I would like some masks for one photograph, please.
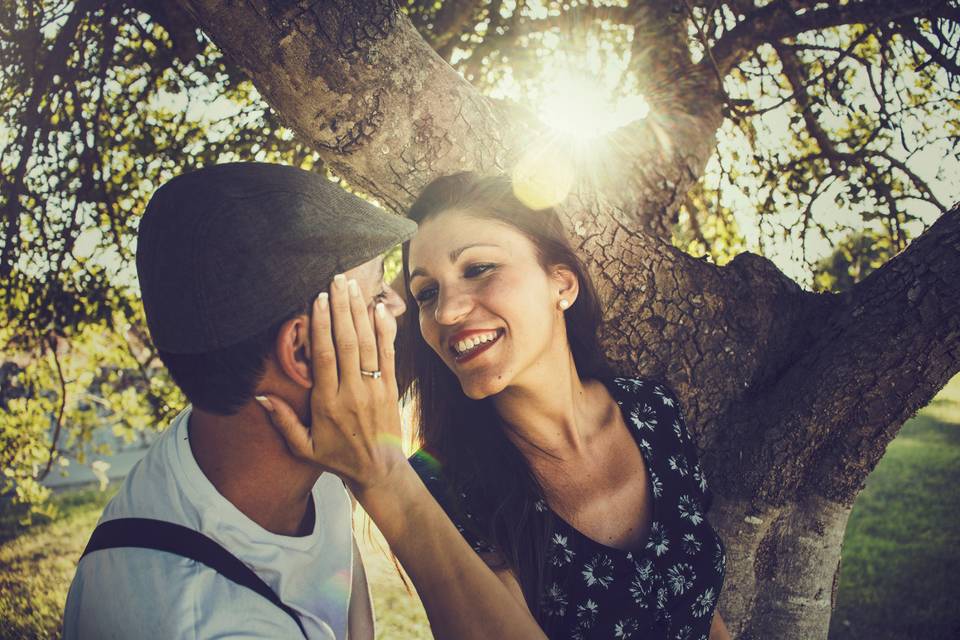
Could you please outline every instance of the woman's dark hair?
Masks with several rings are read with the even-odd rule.
[[[417,305],[410,303],[401,322],[398,369],[401,388],[409,388],[417,410],[415,418],[422,448],[440,463],[444,477],[457,494],[462,491],[470,495],[471,523],[484,523],[474,533],[494,545],[518,579],[530,611],[539,620],[540,598],[552,529],[543,509],[545,502],[542,487],[523,455],[507,437],[508,426],[499,418],[490,399],[470,400],[463,392],[458,380],[420,335]],[[453,210],[482,219],[490,219],[513,227],[531,241],[545,270],[563,264],[575,274],[580,284],[576,301],[565,313],[566,333],[578,374],[582,379],[608,376],[610,370],[598,342],[598,331],[603,316],[596,291],[585,268],[567,240],[561,223],[554,209],[532,210],[515,197],[511,180],[505,176],[486,176],[465,172],[436,179],[425,188],[411,208],[408,216],[419,223]],[[409,242],[402,247],[405,284],[409,292]]]

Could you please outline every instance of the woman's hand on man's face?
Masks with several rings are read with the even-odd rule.
[[[337,275],[328,293],[322,292],[312,306],[310,347],[313,384],[310,396],[311,428],[304,426],[290,406],[276,396],[258,397],[268,414],[272,423],[282,435],[295,456],[339,476],[349,483],[356,494],[381,483],[399,463],[406,462],[400,446],[400,421],[394,359],[395,320],[382,303],[377,305],[373,318],[375,327],[371,326],[366,304],[356,281]]]

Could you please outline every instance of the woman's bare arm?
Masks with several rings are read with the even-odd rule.
[[[731,636],[718,610],[715,610],[712,620],[709,637],[710,640],[731,640]]]
[[[494,573],[471,548],[430,494],[412,468],[407,464],[397,468],[389,481],[357,496],[367,512],[376,523],[417,588],[436,638],[516,638],[528,639],[545,637],[526,607],[519,588],[509,571]],[[515,588],[509,587],[511,579]]]

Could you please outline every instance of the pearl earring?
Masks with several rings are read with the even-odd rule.
[[[560,298],[558,305],[561,310],[566,310],[570,305],[569,301],[567,299],[563,298],[561,300]]]

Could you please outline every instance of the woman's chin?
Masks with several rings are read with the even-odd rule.
[[[467,397],[473,400],[480,400],[497,394],[506,386],[504,376],[500,375],[461,375],[459,378],[462,390]]]

